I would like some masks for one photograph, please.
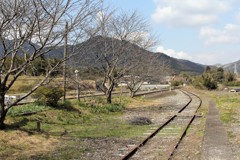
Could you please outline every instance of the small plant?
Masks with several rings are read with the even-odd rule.
[[[171,86],[176,87],[177,87],[183,84],[183,82],[181,81],[172,81]]]
[[[124,108],[124,106],[120,104],[104,104],[106,105],[98,106],[91,106],[91,110],[89,110],[93,113],[106,113],[115,112],[119,112],[123,110]]]
[[[148,125],[152,124],[152,122],[149,118],[145,117],[135,117],[134,119],[130,121],[130,124],[137,125]]]
[[[56,107],[58,106],[58,102],[63,95],[63,90],[56,87],[50,86],[42,86],[44,87],[40,87],[33,95],[33,98],[37,98],[37,102],[40,104],[48,105],[49,106]]]

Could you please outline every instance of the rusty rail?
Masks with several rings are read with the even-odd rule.
[[[188,105],[192,102],[192,97],[188,94],[191,94],[199,98],[200,102],[200,103],[194,114],[191,119],[188,123],[184,130],[184,131],[180,137],[181,138],[177,141],[176,145],[174,145],[173,149],[170,153],[168,160],[170,160],[172,157],[175,151],[185,136],[188,129],[194,120],[196,116],[197,115],[195,115],[197,111],[200,107],[202,103],[202,101],[200,97],[195,94],[191,93],[187,91],[185,91],[179,90],[181,91],[186,95],[188,96],[190,100],[187,103],[187,104],[182,107],[178,112],[179,113],[180,113],[184,110],[185,110]],[[128,152],[125,156],[120,159],[122,160],[127,160],[132,157],[135,153],[151,139],[161,130],[166,126],[178,116],[179,115],[175,114],[163,124],[157,128],[154,132],[147,137],[141,142]]]

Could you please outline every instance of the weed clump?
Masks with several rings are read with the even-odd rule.
[[[90,112],[91,111],[93,113],[106,113],[115,112],[119,112],[123,110],[124,108],[125,107],[119,104],[105,104],[107,105],[97,106],[91,106]]]
[[[52,107],[56,107],[58,106],[58,102],[63,95],[63,90],[59,88],[51,86],[43,86],[37,89],[33,95],[33,98],[37,98],[36,102],[39,104],[44,105],[50,106]]]
[[[135,118],[131,120],[130,119],[130,124],[135,125],[148,125],[152,124],[152,122],[149,118],[145,117],[137,117]]]
[[[102,114],[100,113],[106,114],[116,112],[120,112],[124,110],[125,106],[123,103],[117,103],[117,102],[110,104],[106,103],[104,98],[102,97],[95,97],[89,101],[85,103],[81,102],[78,104],[79,106],[89,110],[92,113],[97,113]]]

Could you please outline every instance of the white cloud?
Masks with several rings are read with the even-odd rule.
[[[235,18],[237,22],[238,21],[239,23],[240,19],[240,11],[239,11],[235,14]]]
[[[159,52],[163,53],[167,55],[175,58],[182,59],[191,60],[192,58],[191,56],[186,53],[182,51],[178,52],[172,49],[164,49],[164,47],[162,46],[158,46],[160,47],[157,47],[156,51]]]
[[[202,64],[207,65],[213,65],[221,63],[219,64],[225,64],[239,60],[239,57],[236,55],[238,55],[238,51],[217,51],[215,52],[207,52],[199,54],[198,54],[194,57],[194,61],[195,61]],[[228,56],[225,55],[227,54]]]
[[[200,32],[198,36],[204,40],[206,45],[222,44],[239,43],[240,41],[240,25],[234,24],[226,24],[223,29],[216,29],[212,27],[203,27]]]
[[[168,25],[175,26],[200,26],[208,24],[211,24],[217,21],[218,19],[219,14],[223,13],[229,10],[232,6],[232,4],[233,0],[224,1],[220,0],[200,0],[202,1],[196,0],[186,0],[182,1],[178,0],[155,0],[153,1],[157,4],[157,8],[154,14],[152,14],[152,19],[157,23],[167,23]]]

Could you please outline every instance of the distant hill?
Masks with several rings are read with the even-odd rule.
[[[163,53],[156,53],[145,50],[136,45],[132,44],[128,42],[124,42],[127,43],[127,44],[129,52],[123,55],[121,58],[127,59],[127,55],[128,57],[130,52],[132,54],[136,52],[141,52],[140,55],[145,58],[139,62],[142,64],[146,64],[150,63],[149,59],[151,58],[155,59],[155,63],[166,64],[168,68],[169,74],[177,74],[182,72],[186,72],[192,74],[199,74],[203,72],[205,67],[204,65],[203,65],[186,60],[178,59],[171,57]],[[100,61],[97,61],[93,59],[94,55],[91,53],[97,52],[102,46],[107,45],[103,43],[106,41],[106,36],[105,38],[101,36],[96,36],[82,43],[76,45],[77,47],[82,49],[77,50],[78,54],[68,61],[69,65],[73,67],[74,68],[85,68],[87,69],[93,67],[93,68],[99,66]],[[63,46],[61,46],[51,51],[44,57],[48,58],[62,58],[63,56]],[[117,45],[121,43],[121,41],[117,39],[107,38],[109,41],[107,44],[110,48],[112,44]],[[26,44],[24,47],[27,50],[31,52],[33,49],[31,46]],[[4,50],[3,49],[1,44],[0,47],[0,51]],[[12,43],[9,39],[9,44],[13,44]],[[73,46],[69,46],[69,50],[72,50],[70,49]],[[231,66],[227,67],[231,69]],[[156,69],[158,69],[157,66],[156,64]],[[86,54],[81,54],[84,53]]]
[[[186,72],[192,74],[199,74],[203,72],[205,68],[205,66],[197,63],[192,62],[187,60],[177,59],[169,56],[163,53],[156,53],[145,50],[141,48],[136,45],[127,42],[128,44],[129,52],[132,54],[140,51],[142,56],[145,57],[140,63],[145,64],[150,63],[149,61],[150,57],[155,59],[155,63],[165,63],[168,67],[171,72],[171,74],[178,74],[182,72]],[[90,67],[97,66],[99,65],[97,64],[101,62],[96,62],[92,57],[94,57],[95,56],[90,53],[96,52],[95,53],[102,47],[104,43],[103,37],[99,36],[92,38],[85,42],[78,45],[84,46],[82,50],[78,51],[82,53],[85,52],[84,56],[80,56],[80,54],[71,59],[71,64],[74,64],[75,67]],[[115,45],[119,43],[120,43],[120,41],[116,39],[109,39],[109,41],[114,41]],[[124,60],[128,54],[128,53],[124,55]],[[109,42],[109,45],[113,43]],[[85,47],[88,46],[90,47]],[[100,41],[100,45],[99,44]]]
[[[240,73],[240,60],[238,60],[238,61],[227,64],[226,64],[222,66],[224,70],[230,71],[233,72],[235,71],[235,65],[236,63],[236,68],[239,75]]]
[[[169,62],[170,60],[170,66],[174,73],[178,74],[179,73],[184,72],[192,74],[199,74],[204,72],[205,66],[201,64],[195,63],[188,60],[178,59],[168,56],[163,53],[162,53],[166,58]]]

